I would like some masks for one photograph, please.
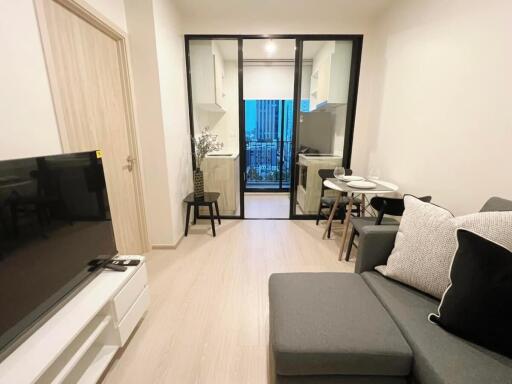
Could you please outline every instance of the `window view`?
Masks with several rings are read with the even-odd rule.
[[[246,151],[246,188],[279,189],[289,189],[290,185],[291,171],[293,116],[293,100],[245,100]],[[309,110],[309,100],[304,100],[300,109]]]

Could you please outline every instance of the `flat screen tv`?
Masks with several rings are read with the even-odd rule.
[[[52,313],[76,293],[99,271],[101,265],[117,253],[114,237],[100,152],[90,152],[0,161],[0,360],[50,317]]]

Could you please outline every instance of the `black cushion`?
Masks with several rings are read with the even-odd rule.
[[[512,357],[512,252],[497,244],[466,230],[457,230],[458,248],[453,260],[450,273],[451,285],[447,290],[439,307],[439,315],[430,314],[430,319],[450,332],[496,352]]]

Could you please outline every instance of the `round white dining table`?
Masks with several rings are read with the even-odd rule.
[[[334,178],[325,179],[323,183],[325,187],[338,192],[330,213],[326,228],[323,234],[323,239],[325,239],[329,228],[333,220],[343,193],[346,193],[348,198],[347,210],[340,247],[338,260],[341,261],[343,257],[344,250],[349,228],[352,211],[354,200],[354,196],[359,194],[362,195],[361,204],[361,213],[364,217],[366,209],[365,204],[366,195],[371,194],[389,194],[395,192],[399,187],[384,182],[380,183],[375,180],[371,180],[375,185],[375,187],[370,189],[362,189],[349,186],[347,182]]]

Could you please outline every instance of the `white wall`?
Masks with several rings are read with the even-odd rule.
[[[244,99],[293,99],[294,75],[294,69],[293,65],[287,66],[257,65],[244,65]]]
[[[182,200],[192,189],[192,170],[190,149],[191,145],[188,118],[188,105],[186,89],[186,75],[184,45],[184,39],[181,29],[179,15],[173,3],[167,0],[153,0],[156,42],[160,84],[160,88],[163,122],[166,148],[169,190],[170,194],[172,232],[171,237],[172,244],[176,244],[180,239],[184,231],[185,212]]]
[[[410,0],[399,3],[385,15],[375,32],[375,47],[381,46],[384,51],[376,49],[373,68],[379,74],[374,83],[378,89],[373,94],[375,108],[369,136],[376,139],[368,141],[370,155],[369,172],[398,183],[402,191],[419,195],[431,194],[436,202],[457,213],[475,212],[493,194],[512,199],[512,178],[510,174],[512,135],[512,52],[511,47],[512,25],[512,2],[505,0],[480,1],[476,0],[453,0],[449,2],[438,0]]]
[[[175,12],[166,6],[164,1],[157,1],[160,24],[159,56],[165,69],[162,85],[166,98],[160,100],[160,86],[156,56],[156,43],[154,24],[147,18],[152,9],[150,0],[128,0],[132,7],[131,27],[137,31],[137,36],[130,36],[130,44],[138,60],[131,63],[135,79],[135,96],[140,96],[136,109],[145,185],[145,198],[151,244],[174,245],[181,236],[183,226],[181,200],[191,183],[190,164],[186,102],[182,36],[178,34]],[[0,64],[0,159],[27,157],[62,152],[33,0],[0,0],[0,49],[3,55]],[[127,30],[125,6],[122,0],[87,0],[88,4],[123,30]],[[165,137],[162,105],[166,107]],[[166,23],[172,25],[168,29]]]
[[[86,0],[87,3],[98,11],[111,22],[117,26],[124,31],[127,31],[127,24],[125,10],[125,6],[123,0]]]
[[[0,50],[2,54],[0,65],[0,160],[4,159],[61,153],[62,151],[45,62],[33,0],[0,0]],[[126,26],[124,20],[124,6],[121,0],[87,0],[97,10],[113,21],[125,30]]]
[[[134,91],[135,106],[144,190],[145,207],[147,220],[149,238],[151,245],[173,244],[171,219],[170,194],[168,180],[167,158],[163,125],[159,77],[154,28],[153,7],[152,0],[126,0],[126,12],[127,26],[129,30],[129,42]]]
[[[176,246],[184,232],[184,208],[182,200],[192,189],[192,170],[190,150],[191,146],[189,129],[186,87],[186,74],[183,36],[180,31],[180,18],[172,2],[165,0],[125,0],[134,82],[138,126],[145,183],[146,205],[151,242],[153,246],[161,247]]]
[[[295,6],[301,8],[290,11],[290,2],[278,2],[271,0],[256,2],[245,2],[235,5],[225,1],[220,4],[205,11],[204,2],[196,1],[196,5],[204,8],[199,12],[188,12],[183,17],[183,29],[185,33],[189,34],[345,34],[360,33],[367,30],[367,26],[371,24],[374,11],[369,18],[363,3],[361,12],[354,13],[353,4],[344,5],[342,1],[334,0],[331,7],[315,8],[314,12],[309,12],[307,8],[311,9],[311,2],[306,0],[299,1]],[[374,0],[374,3],[381,2],[381,9],[387,6],[386,2]],[[301,2],[309,3],[302,7]]]
[[[0,160],[13,158],[28,157],[46,154],[56,154],[61,152],[61,147],[41,43],[34,7],[32,0],[0,0],[0,49],[2,53],[0,61]]]

